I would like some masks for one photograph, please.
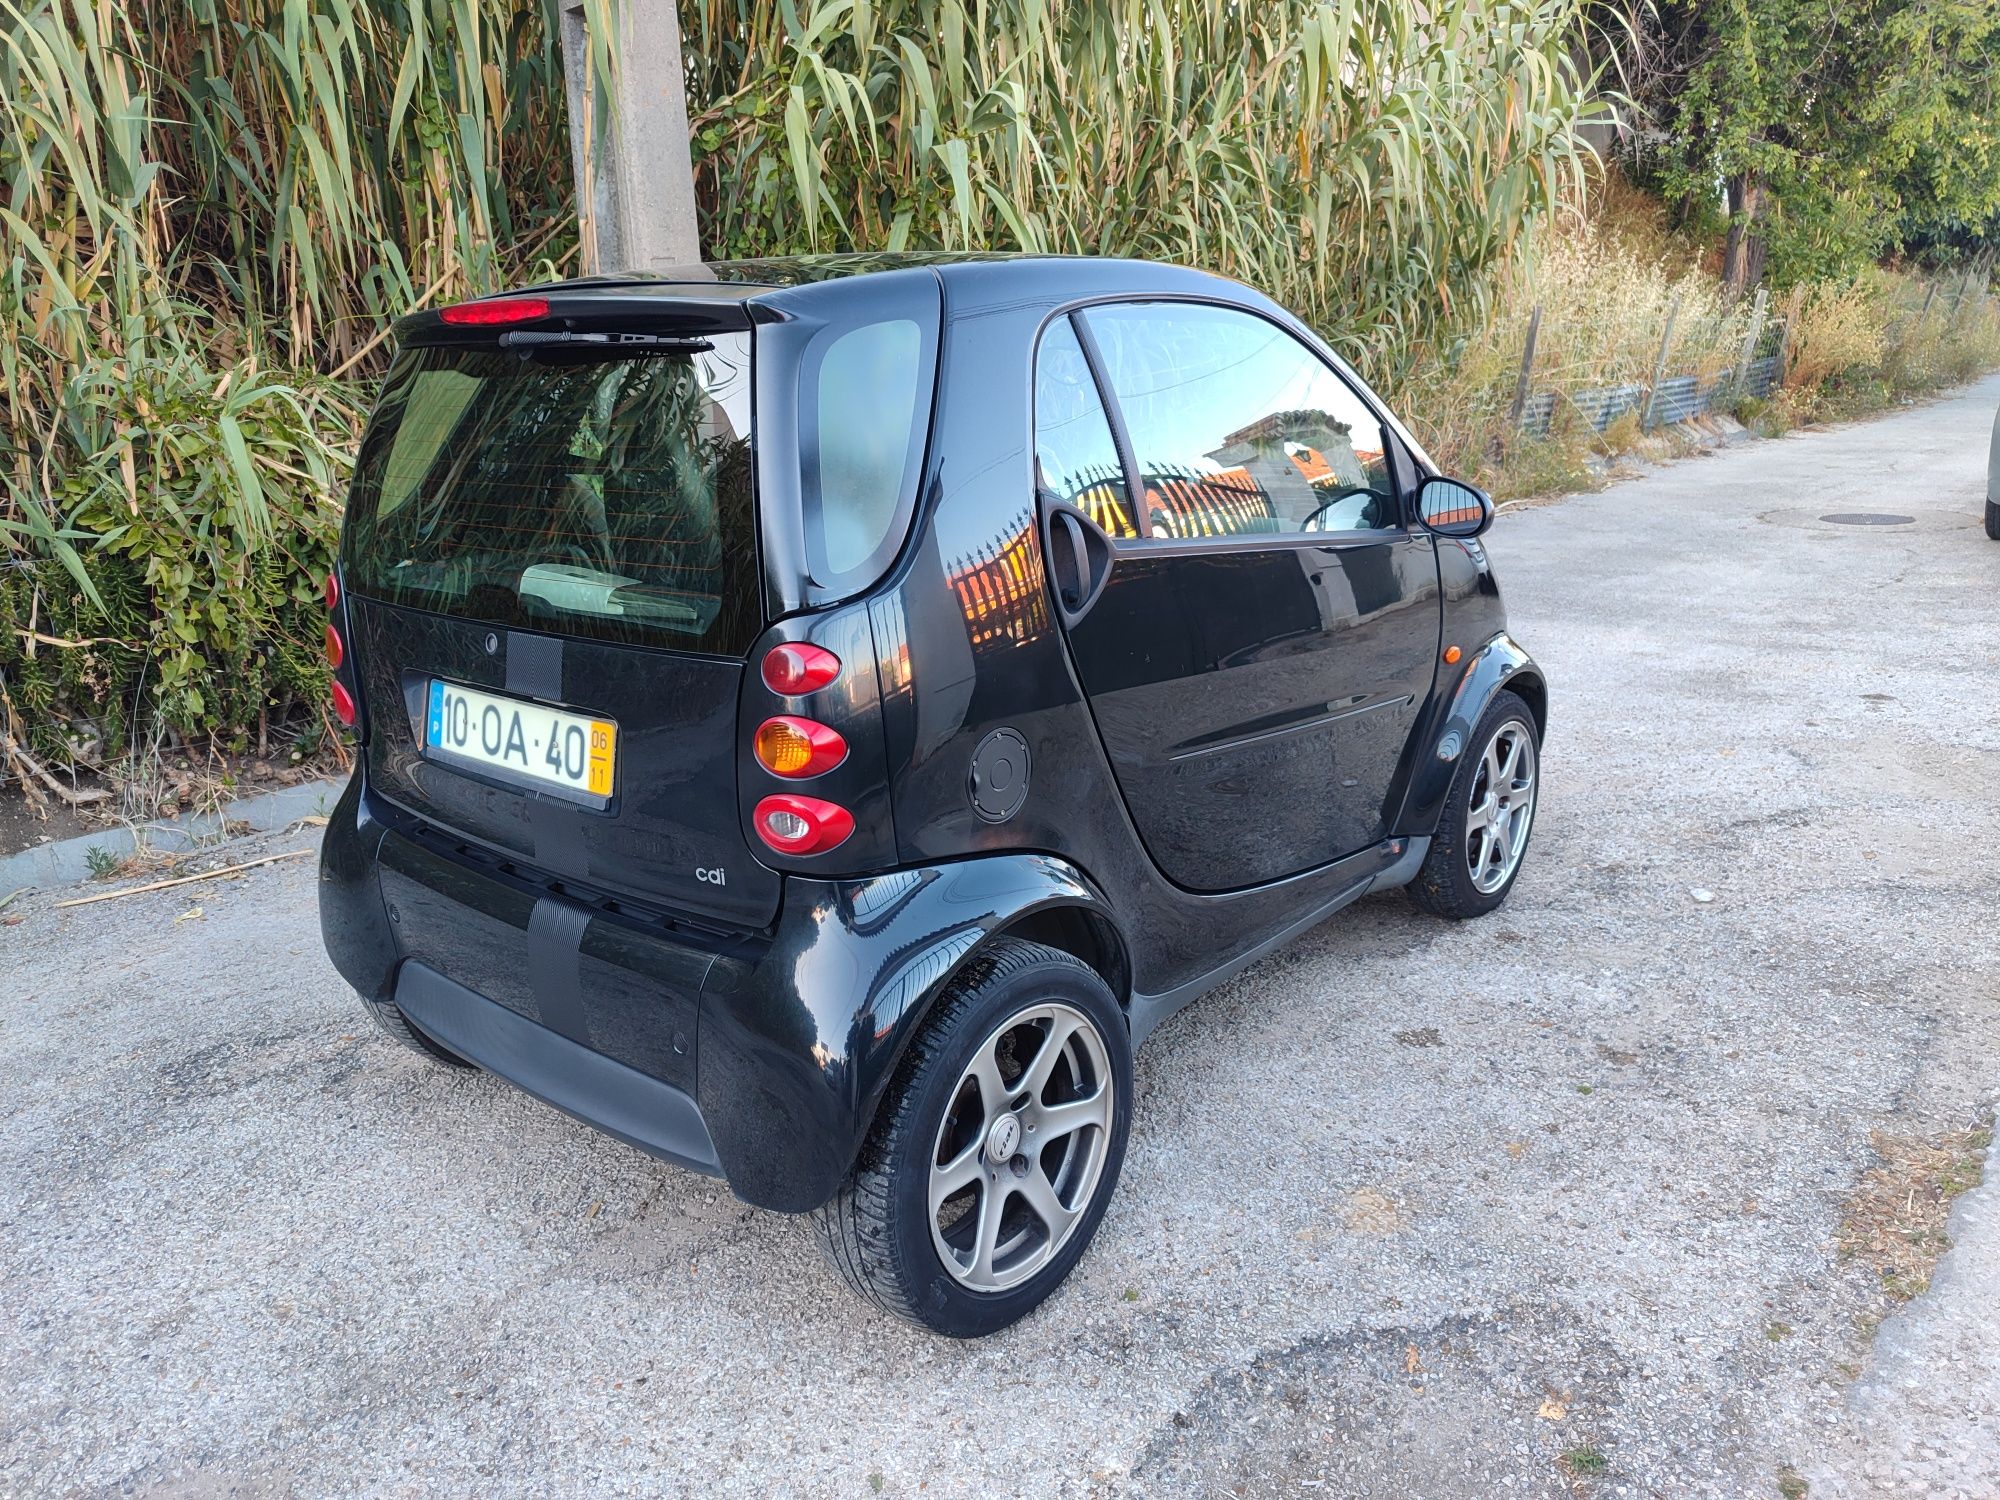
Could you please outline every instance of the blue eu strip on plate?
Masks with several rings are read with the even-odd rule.
[[[426,743],[433,745],[441,744],[443,739],[444,684],[439,680],[433,679],[430,684]]]

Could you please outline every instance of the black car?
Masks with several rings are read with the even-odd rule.
[[[724,1180],[748,1204],[815,1215],[833,1266],[881,1307],[953,1336],[1001,1329],[1045,1299],[1085,1250],[1119,1174],[1134,1100],[1132,1050],[1187,1002],[1365,893],[1403,885],[1430,912],[1472,918],[1505,899],[1529,839],[1547,706],[1543,674],[1509,635],[1483,544],[1491,502],[1435,467],[1349,367],[1285,310],[1245,286],[1173,266],[1095,259],[900,256],[741,262],[652,277],[573,281],[411,315],[360,452],[330,604],[335,706],[363,749],[324,838],[321,915],[330,956],[388,1031],[446,1065],[482,1067],[638,1148]]]

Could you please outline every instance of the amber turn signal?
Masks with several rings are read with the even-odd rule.
[[[759,763],[774,774],[789,778],[815,777],[840,764],[847,752],[847,743],[838,732],[813,720],[792,716],[777,716],[765,721],[754,735],[753,750]]]
[[[1462,651],[1458,646],[1453,645],[1446,648],[1443,654],[1443,659],[1446,664],[1455,664],[1461,659]]]

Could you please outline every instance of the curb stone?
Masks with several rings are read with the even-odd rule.
[[[16,888],[43,888],[76,883],[91,877],[87,853],[95,848],[120,859],[136,851],[142,839],[149,848],[174,850],[189,849],[221,837],[227,824],[247,824],[252,832],[272,832],[308,816],[329,814],[346,780],[336,776],[231,801],[214,813],[187,814],[133,826],[118,826],[23,850],[0,858],[0,894]]]

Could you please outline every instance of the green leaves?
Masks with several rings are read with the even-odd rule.
[[[1247,279],[1307,312],[1335,342],[1376,362],[1393,362],[1450,314],[1476,310],[1529,224],[1579,181],[1587,153],[1572,131],[1588,90],[1567,45],[1578,11],[1569,0],[1446,0],[1419,16],[1400,0],[1226,4],[1219,0],[1116,0],[1108,6],[1001,0],[979,6],[891,0],[708,0],[683,6],[706,233],[719,254],[773,254],[797,249],[982,248],[1146,255],[1192,263]]]
[[[123,724],[129,712],[156,713],[185,734],[235,734],[265,711],[324,692],[317,590],[333,552],[341,487],[361,421],[354,394],[315,373],[382,360],[384,323],[422,299],[484,289],[575,243],[556,0],[146,0],[0,0],[0,668],[35,732],[66,721]],[[586,0],[602,51],[611,0]],[[69,648],[26,640],[30,624],[41,636],[90,642]]]
[[[1644,36],[1632,49],[1674,61],[1650,74],[1641,100],[1665,135],[1656,153],[1664,186],[1698,225],[1718,232],[1736,226],[1727,271],[1739,283],[1753,278],[1755,257],[1739,259],[1737,239],[1768,250],[1772,279],[1784,286],[1826,275],[1851,275],[1896,246],[2000,238],[2000,6],[1976,0],[1674,0],[1634,21]]]

